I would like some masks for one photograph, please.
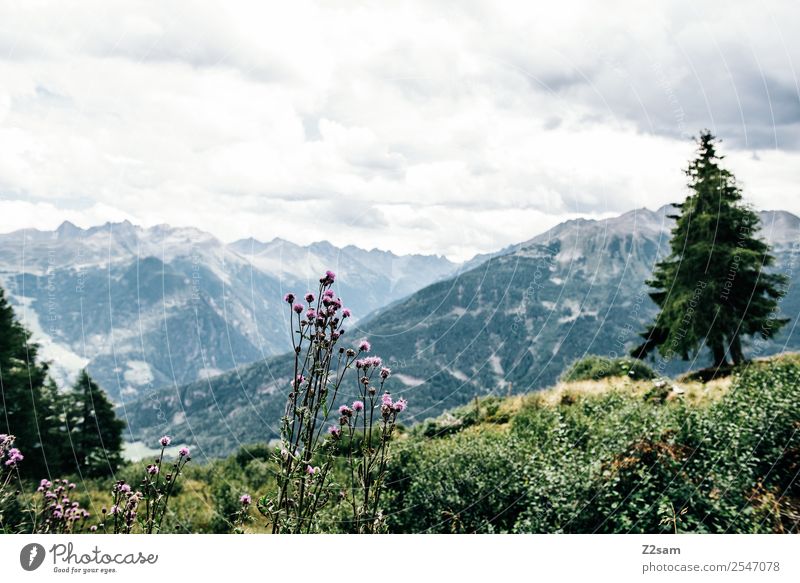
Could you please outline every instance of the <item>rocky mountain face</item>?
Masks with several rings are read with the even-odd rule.
[[[656,311],[644,285],[658,259],[668,250],[670,224],[667,207],[654,211],[639,209],[608,220],[571,220],[497,255],[489,255],[471,269],[428,286],[382,310],[352,331],[351,340],[368,335],[375,351],[394,369],[390,390],[409,399],[411,418],[420,420],[469,401],[477,395],[527,392],[552,384],[570,361],[589,353],[612,356],[625,355]],[[202,382],[158,393],[154,398],[129,405],[125,412],[134,436],[152,441],[166,431],[199,445],[207,455],[225,454],[242,444],[274,438],[290,376],[290,357],[276,357]],[[791,284],[780,308],[783,314],[794,319],[800,310],[800,292],[797,255],[800,250],[800,218],[785,212],[761,212],[762,235],[773,244],[780,270],[790,276]],[[749,348],[751,355],[759,356],[800,347],[795,319],[774,342]],[[665,374],[707,364],[707,355],[701,354],[696,363],[657,361],[651,364]],[[342,297],[351,301],[352,295],[342,292]]]
[[[129,401],[163,386],[175,387],[221,373],[285,351],[288,334],[281,298],[286,290],[316,289],[319,269],[338,269],[341,289],[352,300],[350,306],[355,316],[363,316],[453,273],[458,267],[443,257],[411,255],[401,257],[388,252],[347,247],[340,249],[324,241],[305,247],[277,239],[266,243],[251,238],[226,245],[211,235],[196,229],[161,226],[144,229],[123,221],[83,230],[67,222],[54,231],[26,230],[0,235],[0,283],[6,290],[19,315],[41,344],[43,357],[52,360],[52,373],[62,383],[70,382],[78,369],[85,366],[116,401]]]

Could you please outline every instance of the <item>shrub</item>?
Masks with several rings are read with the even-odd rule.
[[[598,380],[611,377],[628,377],[635,380],[656,378],[656,373],[647,365],[639,360],[628,358],[611,358],[594,355],[589,355],[573,362],[562,375],[561,379],[564,383],[585,380]]]

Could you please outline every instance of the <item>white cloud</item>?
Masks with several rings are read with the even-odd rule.
[[[800,103],[793,59],[800,53],[800,41],[790,27],[800,11],[792,2],[736,3],[701,8],[687,2],[660,9],[635,3],[603,4],[563,2],[556,7],[489,2],[443,3],[161,3],[129,4],[99,1],[73,5],[30,2],[0,6],[0,229],[55,226],[65,218],[82,225],[123,218],[144,224],[195,225],[228,240],[251,235],[264,239],[279,236],[302,243],[323,239],[406,252],[445,253],[459,259],[525,239],[573,214],[599,215],[679,200],[683,193],[682,169],[693,148],[684,135],[707,125],[723,136],[729,164],[745,184],[747,197],[758,206],[800,211]]]

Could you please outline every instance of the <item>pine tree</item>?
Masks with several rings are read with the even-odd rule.
[[[70,393],[67,409],[67,418],[75,462],[81,474],[91,476],[105,475],[115,472],[121,464],[122,434],[125,423],[116,417],[112,404],[105,393],[91,378],[85,368],[80,374]]]
[[[57,428],[57,418],[54,414],[56,406],[54,393],[45,387],[49,381],[47,364],[37,362],[38,346],[31,341],[31,334],[16,320],[12,306],[6,300],[4,290],[0,287],[0,432],[16,435],[16,444],[23,452],[25,459],[19,466],[21,474],[30,477],[54,476],[61,469],[60,449],[51,446],[50,440]]]
[[[634,357],[645,358],[656,348],[665,359],[678,355],[685,360],[705,345],[710,349],[715,367],[726,366],[728,354],[736,365],[744,360],[742,337],[758,335],[765,339],[772,338],[788,320],[775,317],[787,278],[767,270],[775,261],[767,244],[758,238],[759,217],[741,202],[742,194],[733,174],[720,166],[721,156],[716,153],[717,140],[709,131],[703,131],[698,139],[698,152],[686,171],[690,193],[684,202],[676,205],[680,214],[669,216],[677,221],[672,233],[670,254],[658,264],[648,284],[653,290],[649,295],[661,309],[655,321],[642,335],[645,341],[631,352]]]

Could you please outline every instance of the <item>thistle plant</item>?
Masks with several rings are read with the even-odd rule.
[[[34,518],[33,532],[38,533],[74,534],[96,530],[96,527],[87,525],[91,514],[81,506],[79,502],[71,499],[72,493],[77,485],[65,479],[51,481],[47,479],[42,479],[36,491],[41,495],[39,500],[33,502]]]
[[[111,508],[102,508],[103,522],[98,526],[103,532],[118,534],[131,534],[137,524],[143,533],[150,534],[161,531],[163,520],[167,513],[169,501],[179,477],[186,464],[191,461],[190,450],[186,447],[180,448],[177,458],[171,464],[165,461],[165,449],[171,442],[170,436],[163,436],[159,441],[161,449],[158,457],[144,469],[144,476],[140,483],[140,489],[136,489],[122,480],[116,482],[112,490],[113,498]]]
[[[356,429],[345,404],[337,409],[337,399],[341,397],[344,379],[348,371],[380,368],[379,357],[365,357],[371,348],[368,342],[362,341],[357,348],[343,348],[340,344],[345,331],[340,325],[352,315],[332,289],[336,275],[329,270],[319,281],[317,293],[308,292],[300,303],[292,292],[283,297],[290,310],[290,334],[294,357],[294,364],[284,416],[281,420],[280,442],[275,453],[277,468],[277,494],[273,497],[261,497],[257,508],[270,520],[273,533],[309,533],[315,528],[319,512],[333,500],[341,500],[340,491],[330,477],[344,426],[352,436]],[[378,500],[372,494],[368,509],[357,504],[359,521],[376,512]],[[382,466],[378,463],[371,465],[363,480],[372,488],[376,471]],[[387,445],[397,412],[387,418],[388,423],[382,433]],[[369,388],[365,385],[356,393],[365,395]],[[329,425],[329,420],[334,414],[336,421]],[[363,428],[372,429],[372,421]],[[352,482],[350,490],[354,491],[357,486]],[[363,369],[368,360],[369,368]],[[374,404],[374,392],[370,403]]]
[[[249,494],[245,493],[239,497],[239,509],[234,517],[233,524],[233,532],[236,534],[240,534],[244,533],[244,528],[246,523],[250,522],[252,518],[249,513],[250,506],[252,502],[252,498]]]
[[[15,435],[0,434],[0,527],[4,524],[3,510],[8,500],[14,495],[8,488],[16,472],[19,463],[25,458],[18,448],[14,447]]]
[[[384,520],[379,507],[389,455],[389,446],[398,414],[406,409],[407,403],[403,398],[393,401],[391,395],[383,390],[385,382],[391,372],[389,368],[383,366],[379,357],[368,357],[356,361],[355,365],[360,374],[357,381],[361,399],[353,402],[351,408],[344,405],[339,408],[341,428],[332,427],[330,432],[334,438],[340,437],[344,428],[348,434],[347,460],[350,471],[350,488],[347,496],[352,512],[352,531],[362,533],[374,533],[381,529]],[[372,383],[376,374],[379,379],[379,390]],[[361,350],[369,350],[369,344],[362,341]],[[357,442],[357,433],[360,429],[361,439]]]

